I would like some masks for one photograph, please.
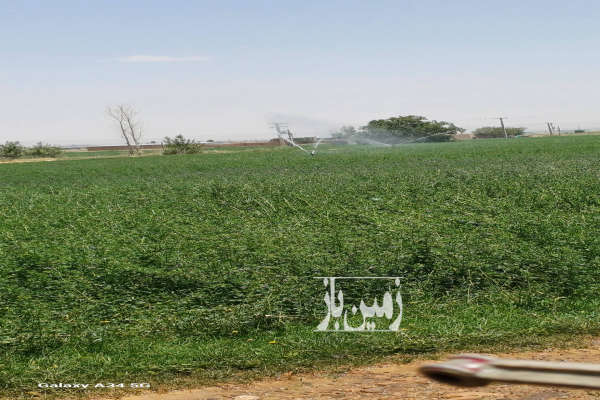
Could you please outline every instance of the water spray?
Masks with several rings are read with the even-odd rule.
[[[279,138],[291,146],[295,147],[308,154],[312,156],[316,155],[316,150],[322,139],[322,138],[317,141],[313,146],[313,150],[309,152],[309,151],[304,148],[296,143],[295,142],[292,133],[285,123],[274,123],[273,126],[275,129]]]
[[[374,146],[379,147],[393,147],[393,145],[381,142],[371,139],[363,137],[353,137],[355,138],[351,138],[351,142],[355,144],[366,145]]]
[[[318,146],[321,142],[323,139],[324,138],[319,138],[317,142],[313,144],[315,145],[313,145],[314,148],[313,152],[316,152],[316,150]]]

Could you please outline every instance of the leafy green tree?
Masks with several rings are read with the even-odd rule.
[[[9,158],[17,158],[21,157],[24,153],[24,147],[17,141],[7,141],[4,145],[0,145],[0,157]]]
[[[504,131],[502,127],[492,127],[488,126],[479,128],[473,131],[474,138],[504,138],[505,136]],[[523,134],[526,129],[525,127],[506,127],[506,132],[509,137],[514,137]]]
[[[371,139],[386,143],[392,143],[412,141],[448,141],[452,140],[454,135],[465,131],[452,123],[444,121],[429,120],[424,116],[408,115],[370,121],[362,130],[361,134]]]
[[[203,144],[197,143],[193,140],[184,138],[184,135],[179,134],[173,138],[165,137],[162,144],[163,150],[163,154],[167,155],[176,154],[193,154],[198,153],[202,150]]]

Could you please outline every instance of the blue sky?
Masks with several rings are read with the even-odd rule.
[[[470,129],[495,123],[491,117],[505,115],[509,124],[539,130],[547,120],[560,124],[563,129],[600,127],[597,108],[600,85],[599,1],[428,1],[284,1],[44,1],[0,1],[0,141],[17,140],[27,144],[41,140],[54,144],[119,144],[119,137],[104,112],[107,106],[124,102],[135,106],[144,125],[146,141],[179,134],[203,140],[270,138],[269,122],[286,120],[297,133],[323,136],[343,124],[362,125],[372,119],[412,113],[449,121]]]

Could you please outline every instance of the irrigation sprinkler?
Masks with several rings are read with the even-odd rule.
[[[285,140],[284,141],[292,146],[297,148],[308,154],[310,154],[308,151],[294,142],[293,139],[291,140],[282,136],[281,135],[281,139]]]
[[[310,152],[311,156],[317,155],[316,154],[316,150],[318,146],[321,142],[323,139],[324,138],[319,138],[318,141],[313,144],[313,150]]]
[[[319,138],[317,142],[315,142],[313,146],[315,151],[316,151],[316,150],[318,146],[321,142],[323,139],[324,138]]]
[[[600,364],[565,362],[556,362],[494,358],[476,354],[463,354],[454,357],[447,361],[441,363],[424,365],[418,369],[422,374],[436,381],[457,386],[468,387],[483,386],[495,381],[519,384],[550,385],[563,386],[577,388],[600,389]]]
[[[313,150],[309,152],[309,151],[304,148],[296,143],[295,143],[293,135],[289,128],[288,128],[286,123],[273,123],[273,128],[275,129],[280,140],[282,140],[291,146],[295,147],[308,154],[312,156],[316,155],[316,150],[322,139],[322,138],[317,141],[313,146]]]

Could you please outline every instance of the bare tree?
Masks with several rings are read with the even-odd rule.
[[[116,106],[107,108],[107,115],[113,120],[117,122],[122,136],[126,143],[130,155],[139,155],[141,151],[142,126],[140,122],[137,118],[137,113],[133,106],[122,104]]]

